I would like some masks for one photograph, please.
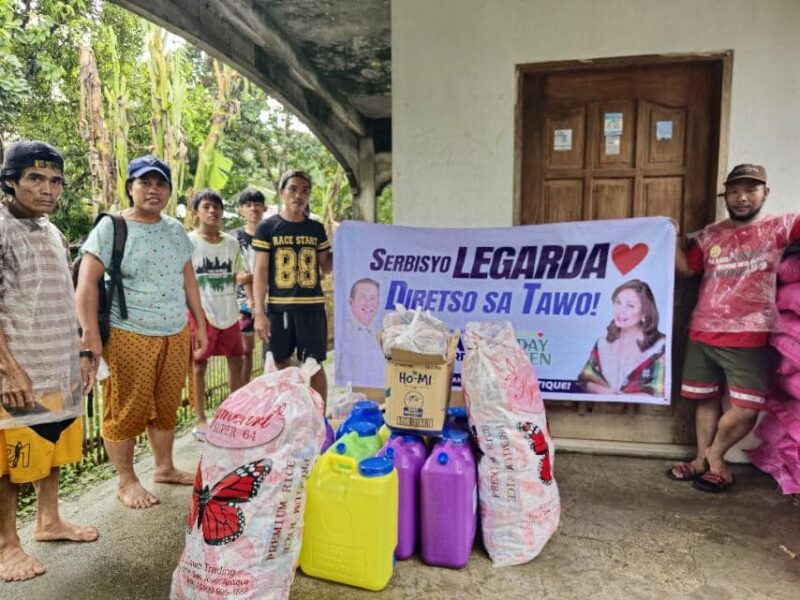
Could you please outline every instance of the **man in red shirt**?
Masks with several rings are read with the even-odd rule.
[[[800,236],[800,214],[764,215],[760,212],[769,195],[766,170],[761,165],[743,164],[735,167],[726,178],[724,196],[729,218],[706,227],[695,237],[685,254],[679,239],[675,264],[680,276],[688,277],[703,273],[697,304],[692,314],[680,395],[697,401],[696,412],[697,455],[692,461],[676,465],[666,473],[673,480],[694,482],[694,486],[702,491],[722,492],[734,482],[724,458],[727,450],[747,435],[755,424],[759,412],[763,407],[768,384],[767,345],[769,333],[777,314],[775,303],[776,269],[786,247]],[[723,414],[720,401],[725,388],[730,398],[731,408]]]

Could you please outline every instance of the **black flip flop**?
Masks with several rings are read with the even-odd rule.
[[[686,482],[696,480],[700,475],[690,463],[678,463],[666,471],[666,475],[671,481]],[[673,472],[677,469],[681,475],[677,475]]]
[[[730,479],[725,479],[720,475],[711,471],[708,471],[693,481],[693,486],[698,490],[710,493],[720,493],[724,492],[732,486],[734,482],[732,474]]]

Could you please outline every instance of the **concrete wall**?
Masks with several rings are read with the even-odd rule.
[[[761,162],[769,169],[772,193],[768,206],[772,212],[799,210],[797,174],[800,170],[800,85],[800,0],[635,0],[395,0],[392,4],[393,102],[393,171],[394,219],[395,224],[453,226],[505,226],[513,223],[514,135],[514,112],[517,90],[515,65],[527,63],[666,53],[689,53],[734,50],[728,163]]]

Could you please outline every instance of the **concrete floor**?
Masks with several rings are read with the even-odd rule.
[[[429,567],[416,560],[398,563],[395,576],[384,592],[372,593],[306,577],[298,571],[290,599],[338,600],[354,598],[439,600],[444,598],[561,599],[746,599],[797,600],[800,596],[800,557],[793,559],[781,546],[800,555],[800,507],[778,493],[771,479],[750,467],[736,467],[738,481],[730,492],[716,497],[693,490],[690,485],[670,482],[663,476],[668,462],[640,459],[559,454],[554,471],[561,490],[563,507],[561,528],[537,559],[523,566],[494,569],[484,550],[476,550],[468,567],[461,572]],[[189,489],[154,485],[163,504],[140,512],[124,509],[114,498],[114,482],[104,482],[62,508],[70,519],[97,524],[101,531],[101,540],[90,545],[32,543],[30,525],[20,532],[28,550],[45,562],[48,573],[29,582],[0,584],[0,597],[5,600],[70,599],[167,599],[171,575],[182,549]],[[175,441],[178,465],[194,470],[201,446],[187,434]],[[138,467],[145,482],[151,482],[151,459],[146,457]]]

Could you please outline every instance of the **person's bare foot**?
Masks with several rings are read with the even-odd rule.
[[[159,503],[158,498],[142,486],[140,482],[136,480],[124,484],[120,483],[117,491],[117,495],[121,502],[130,508],[139,509],[151,507]]]
[[[727,464],[723,457],[715,455],[710,449],[706,454],[706,458],[709,466],[708,470],[718,475],[723,479],[728,481],[732,480],[733,476],[729,469]]]
[[[88,525],[78,525],[61,520],[53,524],[46,526],[37,527],[34,533],[34,539],[41,542],[58,541],[89,542],[96,541],[99,537],[99,532],[94,526]]]
[[[163,483],[181,485],[193,485],[195,480],[195,475],[186,471],[173,467],[171,468],[156,468],[153,477],[153,481],[157,483]]]
[[[36,559],[25,553],[19,544],[0,550],[0,578],[8,582],[13,581],[21,581],[31,579],[45,572],[45,567]]]
[[[688,463],[679,463],[673,466],[671,470],[671,479],[678,481],[690,481],[708,470],[708,465],[705,458],[696,458]]]

